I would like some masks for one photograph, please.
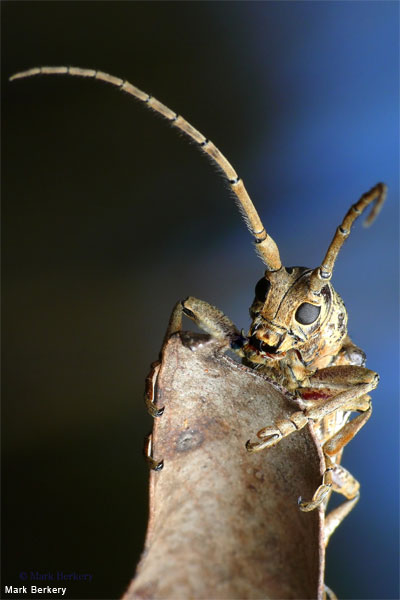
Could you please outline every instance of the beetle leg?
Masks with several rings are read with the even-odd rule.
[[[158,408],[156,402],[156,391],[157,381],[161,365],[161,360],[151,363],[151,370],[146,379],[145,388],[145,401],[149,414],[155,418],[161,416],[164,412],[164,407]],[[182,316],[182,306],[180,301],[174,307],[170,317],[163,344],[164,347],[170,336],[181,330]],[[156,462],[152,456],[152,435],[151,433],[145,438],[144,445],[144,454],[149,467],[154,470],[158,471],[163,468],[163,460]]]
[[[182,304],[179,300],[175,305],[172,311],[168,324],[167,329],[164,336],[163,345],[164,346],[172,335],[181,331],[182,327]]]
[[[184,300],[177,303],[174,308],[172,313],[164,340],[164,345],[172,334],[181,331],[182,321],[182,316],[185,315],[194,321],[198,327],[220,341],[241,356],[243,356],[242,348],[246,340],[233,323],[221,310],[204,301],[191,297],[189,297]]]
[[[325,536],[326,544],[336,528],[352,509],[357,502],[360,496],[359,490],[360,486],[359,482],[343,467],[339,464],[332,463],[328,456],[325,456],[328,466],[324,473],[323,482],[315,492],[312,501],[307,502],[299,500],[299,507],[304,512],[308,512],[317,508],[326,497],[331,490],[335,491],[345,496],[348,500],[343,503],[329,514],[325,522]]]
[[[152,435],[151,433],[146,437],[144,447],[144,454],[149,466],[152,470],[158,471],[162,469],[164,465],[164,461],[163,460],[159,461],[157,461],[153,458],[152,453]]]
[[[245,444],[249,452],[257,452],[277,444],[283,438],[306,425],[309,420],[318,423],[338,410],[345,411],[367,411],[371,408],[366,394],[377,386],[379,378],[376,373],[363,367],[355,366],[336,366],[318,370],[310,380],[310,388],[300,388],[300,396],[304,405],[304,410],[293,413],[290,417],[276,421],[272,427],[265,427],[258,431],[257,435],[262,441],[253,443],[249,441]],[[368,417],[354,419],[355,423],[338,432],[340,439],[334,436],[334,444],[341,445],[334,452],[327,446],[330,455],[336,454],[357,432],[361,428]],[[324,389],[329,392],[327,397],[323,396]],[[326,494],[319,501],[321,503]]]
[[[325,584],[324,587],[324,600],[338,600],[337,597],[333,591]]]
[[[242,355],[243,353],[241,349],[245,341],[245,339],[235,326],[231,320],[227,317],[217,308],[205,302],[189,296],[186,300],[177,302],[172,311],[164,339],[163,348],[171,336],[181,331],[182,325],[182,316],[185,315],[192,319],[199,327],[208,333],[213,337],[220,340],[223,344]],[[150,373],[146,380],[145,400],[148,411],[154,417],[158,417],[162,415],[164,411],[164,407],[158,408],[156,404],[156,392],[157,380],[161,364],[158,360],[157,362],[152,363]],[[149,466],[156,471],[163,469],[163,461],[155,461],[152,456],[152,435],[150,434],[145,441],[144,453]]]
[[[235,326],[231,320],[223,314],[220,310],[206,302],[189,296],[186,300],[177,302],[172,311],[164,338],[163,348],[172,335],[181,331],[182,327],[182,316],[185,315],[194,321],[203,330],[226,345],[239,354],[243,354],[241,349],[245,341],[245,339]],[[146,385],[145,400],[149,413],[154,417],[160,416],[163,412],[163,408],[158,409],[155,405],[154,399],[157,379],[160,366],[160,362],[156,362],[151,365],[151,371],[146,380]]]
[[[359,483],[345,468],[338,464],[334,464],[332,472],[332,489],[337,492],[345,496],[348,500],[331,512],[327,517],[325,528],[326,530],[326,544],[336,528],[352,509],[359,499]],[[370,418],[372,411],[372,407],[369,396],[365,396],[359,399],[359,402],[348,408],[351,410],[365,410],[351,421],[346,424],[333,436],[324,444],[323,449],[326,459],[330,461],[330,457],[334,457],[347,445]],[[304,505],[307,507],[307,503],[303,503],[300,508],[305,511]],[[305,510],[312,510],[309,507]]]
[[[154,417],[158,417],[162,415],[164,411],[164,407],[158,408],[155,401],[157,380],[161,364],[161,357],[162,351],[161,351],[159,360],[152,363],[150,372],[146,379],[145,386],[145,401],[149,414]],[[171,314],[164,338],[163,345],[164,346],[170,337],[181,330],[182,318],[182,305],[179,301],[174,307]]]
[[[326,417],[334,413],[338,410],[345,411],[358,411],[363,409],[360,406],[360,399],[377,386],[379,377],[374,373],[375,377],[373,381],[356,385],[329,398],[321,401],[305,409],[304,412],[305,416],[317,423]]]
[[[353,438],[369,419],[372,411],[370,396],[365,393],[376,387],[379,379],[376,373],[359,366],[337,366],[317,371],[310,381],[312,387],[302,389],[301,394],[306,407],[303,413],[315,421],[316,427],[320,428],[318,437],[323,444],[323,450],[327,465],[327,470],[331,467],[332,461]],[[350,486],[336,486],[327,472],[324,472],[322,484],[316,491],[311,501],[299,501],[300,509],[304,511],[309,511],[319,506],[328,494],[331,488],[343,494],[349,499],[353,499],[358,494],[359,484],[350,491]],[[330,436],[329,418],[335,419],[335,411],[342,411],[343,418],[347,420],[346,412],[357,411],[361,413],[351,421],[346,423]],[[323,386],[327,386],[326,390],[331,391],[342,389],[347,384],[348,388],[327,399],[312,398],[313,388],[317,396]],[[343,511],[347,514],[355,503],[353,503],[347,512],[345,507]],[[328,426],[324,418],[328,416]],[[339,467],[334,465],[335,473]]]
[[[164,411],[164,407],[158,408],[155,401],[157,380],[161,364],[159,361],[158,361],[151,364],[151,369],[150,374],[146,377],[145,392],[145,401],[149,414],[154,417],[158,417],[162,415]]]
[[[333,470],[337,469],[330,457],[335,456],[356,434],[367,421],[372,410],[368,392],[377,386],[379,378],[376,373],[362,367],[352,366],[338,366],[319,370],[310,381],[312,387],[301,389],[305,407],[303,411],[293,413],[290,418],[277,421],[274,426],[261,429],[257,435],[262,441],[253,443],[249,441],[246,444],[247,451],[256,452],[275,445],[284,437],[305,426],[310,419],[316,426],[326,417],[338,411],[358,411],[363,413],[339,429],[334,435],[327,439],[323,447],[327,467],[323,475],[322,483],[317,489],[310,501],[304,501],[299,497],[299,506],[301,510],[307,512],[315,509],[325,500],[333,487]],[[330,393],[327,397],[319,397],[322,388],[328,389]],[[349,498],[353,499],[358,492],[358,488]],[[337,489],[340,493],[344,493],[341,489]],[[316,397],[312,397],[314,390]],[[346,493],[350,489],[345,487]]]
[[[348,408],[354,411],[360,411],[360,414],[352,420],[345,424],[338,432],[325,442],[323,448],[325,455],[333,457],[337,455],[354,437],[366,423],[372,414],[372,404],[369,396],[360,397],[359,402]]]
[[[295,431],[303,428],[308,423],[309,419],[305,416],[303,411],[297,411],[288,418],[277,420],[273,427],[267,427],[263,428],[257,432],[257,437],[263,441],[259,442],[251,442],[248,440],[246,444],[246,449],[250,452],[257,452],[276,444],[283,438]]]
[[[301,497],[299,497],[298,502],[300,510],[304,512],[308,512],[313,510],[319,506],[325,500],[332,489],[333,483],[333,479],[332,474],[334,467],[333,463],[330,459],[326,457],[326,468],[323,475],[322,484],[318,487],[313,496],[311,501],[303,501]]]
[[[337,492],[342,494],[348,499],[330,512],[325,519],[325,546],[327,545],[331,535],[345,518],[351,511],[359,500],[360,496],[359,490],[360,486],[359,482],[343,467],[340,465],[335,465],[332,476],[333,478],[333,484],[332,489]]]
[[[331,489],[344,495],[348,500],[352,500],[359,495],[359,483],[340,465],[333,463],[331,458],[337,455],[354,437],[370,418],[372,412],[372,408],[369,396],[365,396],[354,400],[356,401],[342,408],[353,410],[364,411],[351,421],[347,423],[334,435],[326,441],[323,447],[327,468],[323,476],[323,482],[316,491],[310,502],[300,500],[299,505],[301,510],[306,512],[310,511],[319,506]],[[329,534],[330,535],[339,523],[353,507],[355,503],[354,501],[348,508],[343,507],[343,515]]]

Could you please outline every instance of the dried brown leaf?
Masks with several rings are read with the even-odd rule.
[[[310,498],[320,483],[324,459],[309,427],[293,434],[268,451],[252,454],[246,452],[245,443],[263,426],[272,424],[277,417],[288,416],[298,409],[294,399],[264,377],[225,356],[220,345],[207,336],[194,334],[176,334],[164,346],[161,369],[157,380],[156,401],[158,406],[165,406],[164,414],[155,420],[153,435],[153,452],[155,459],[164,459],[164,468],[150,475],[150,518],[144,552],[133,581],[123,600],[168,599],[294,599],[322,597],[324,560],[321,531],[323,520],[323,510],[304,513],[298,509],[298,497]]]

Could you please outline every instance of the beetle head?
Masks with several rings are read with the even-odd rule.
[[[262,359],[273,359],[278,360],[284,356],[288,350],[307,348],[316,339],[321,337],[321,330],[328,332],[323,337],[329,341],[331,331],[337,330],[338,315],[334,309],[340,306],[342,327],[334,336],[334,343],[338,343],[338,337],[343,338],[346,334],[346,315],[343,304],[330,283],[328,281],[317,294],[312,290],[311,281],[313,270],[302,267],[293,267],[287,268],[283,267],[277,271],[266,271],[264,276],[257,284],[255,290],[255,298],[249,312],[252,319],[248,341],[250,353],[256,355]]]

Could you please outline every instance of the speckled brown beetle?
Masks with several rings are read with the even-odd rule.
[[[343,302],[330,283],[336,258],[356,219],[369,205],[373,205],[365,224],[370,225],[380,211],[386,195],[386,185],[378,183],[352,206],[337,229],[322,264],[316,268],[294,267],[286,268],[282,266],[277,245],[266,232],[242,181],[228,161],[214,145],[183,118],[151,96],[124,80],[99,71],[74,67],[39,67],[15,74],[11,80],[43,74],[47,75],[60,74],[98,79],[111,84],[130,94],[158,113],[197,143],[202,150],[212,158],[225,175],[238,201],[238,206],[255,241],[257,252],[267,268],[264,277],[256,284],[254,301],[250,309],[252,322],[247,336],[240,332],[220,310],[203,301],[190,297],[175,306],[167,332],[167,336],[181,329],[182,314],[188,316],[202,329],[223,342],[240,356],[244,364],[268,376],[297,396],[302,410],[293,413],[290,418],[269,424],[258,431],[256,442],[247,441],[248,452],[257,452],[275,445],[282,439],[312,422],[323,450],[326,465],[321,484],[310,500],[298,500],[301,511],[310,511],[321,505],[333,489],[345,496],[346,500],[326,517],[326,539],[354,506],[359,497],[359,483],[340,464],[342,450],[368,420],[372,410],[369,392],[377,386],[379,377],[376,373],[365,368],[365,355],[347,336],[347,315]],[[152,400],[152,376],[147,384],[147,405],[152,416],[161,416],[163,410],[154,408]],[[164,466],[151,458],[151,437],[147,449],[148,460],[153,469],[159,470]],[[352,412],[360,413],[352,420],[348,420]]]

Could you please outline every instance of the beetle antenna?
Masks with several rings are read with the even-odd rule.
[[[364,223],[365,226],[370,226],[378,215],[382,207],[386,197],[387,191],[387,186],[382,183],[378,183],[369,191],[361,196],[361,197],[349,210],[345,216],[341,224],[337,229],[323,261],[322,264],[313,271],[310,279],[310,285],[311,289],[315,294],[319,294],[324,285],[331,279],[334,265],[339,252],[344,242],[350,234],[352,224],[363,212],[371,203],[374,203],[370,212]]]
[[[169,121],[170,123],[196,142],[200,149],[208,155],[224,173],[237,199],[239,207],[249,230],[255,239],[256,249],[258,254],[271,272],[281,269],[281,264],[278,247],[274,241],[266,232],[259,216],[248,194],[242,181],[230,163],[214,144],[205,137],[186,120],[153,97],[124,80],[100,71],[89,69],[63,66],[59,67],[44,66],[31,69],[11,75],[10,81],[38,75],[63,75],[78,76],[102,80],[115,86],[133,96],[139,100]]]

